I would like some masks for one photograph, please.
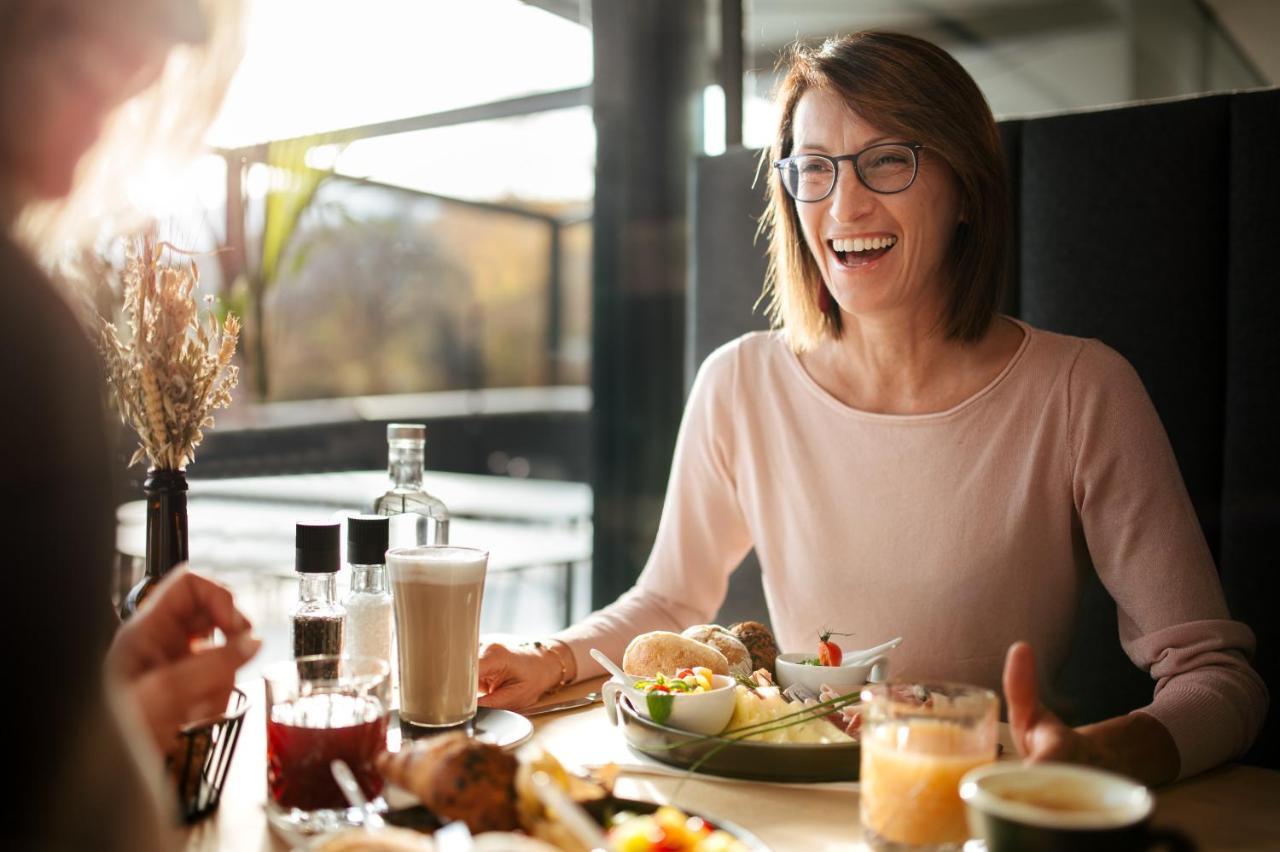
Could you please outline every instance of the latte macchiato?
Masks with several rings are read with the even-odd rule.
[[[400,719],[416,726],[445,727],[464,723],[475,715],[478,684],[478,654],[480,614],[488,552],[446,545],[391,549],[387,555],[387,565],[393,593],[400,679]]]

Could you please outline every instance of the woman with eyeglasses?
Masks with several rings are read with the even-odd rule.
[[[1099,342],[1048,333],[996,312],[1011,264],[1010,207],[1002,149],[992,114],[976,84],[953,58],[928,42],[899,34],[863,33],[792,52],[778,95],[781,117],[772,151],[765,227],[769,237],[768,310],[776,331],[744,335],[713,353],[700,368],[685,411],[659,531],[646,568],[631,591],[584,621],[533,647],[488,646],[481,660],[482,704],[524,706],[559,683],[600,673],[585,652],[596,646],[618,660],[631,637],[649,630],[679,630],[713,619],[724,598],[730,573],[752,547],[758,554],[773,627],[783,650],[812,648],[821,627],[852,631],[863,646],[897,635],[907,637],[893,658],[895,678],[963,681],[1005,690],[1010,725],[1023,755],[1103,765],[1155,784],[1191,775],[1245,752],[1262,724],[1269,698],[1247,659],[1255,642],[1249,628],[1230,619],[1216,572],[1165,433],[1136,373],[1120,355]],[[1040,690],[1067,657],[1083,571],[1096,571],[1118,606],[1121,644],[1132,660],[1156,679],[1153,701],[1129,714],[1080,728],[1068,727],[1040,702]]]
[[[91,240],[104,212],[126,210],[124,184],[139,166],[187,153],[208,126],[238,58],[235,4],[221,0],[0,0],[0,345],[5,350],[0,395],[9,409],[0,421],[0,470],[5,482],[6,563],[10,574],[3,636],[9,664],[6,670],[7,773],[11,780],[5,830],[7,849],[150,851],[177,848],[178,809],[160,756],[172,747],[180,725],[224,713],[237,670],[261,645],[225,588],[184,570],[176,570],[149,596],[145,607],[122,627],[115,618],[110,598],[115,522],[103,380],[96,357],[68,302],[37,265],[37,255],[57,256],[70,238]],[[216,628],[228,638],[219,648],[194,644]]]

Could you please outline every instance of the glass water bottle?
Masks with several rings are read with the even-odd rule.
[[[411,533],[393,520],[390,546],[444,545],[449,543],[449,513],[443,501],[423,490],[423,476],[425,445],[425,426],[421,424],[389,424],[387,428],[388,452],[388,473],[393,487],[374,502],[373,514],[392,516],[407,514],[414,515]]]

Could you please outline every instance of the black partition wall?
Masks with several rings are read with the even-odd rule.
[[[1040,328],[1101,339],[1133,362],[1161,415],[1219,569],[1233,616],[1249,624],[1258,636],[1257,664],[1273,691],[1280,688],[1280,636],[1273,610],[1280,600],[1276,574],[1280,541],[1280,275],[1268,256],[1280,241],[1280,148],[1280,90],[1268,90],[1188,99],[1007,122],[1001,125],[1014,183],[1018,270],[1008,309]],[[742,332],[767,325],[759,311],[751,312],[764,274],[764,246],[754,241],[755,220],[763,209],[762,184],[753,185],[760,152],[740,149],[696,163],[694,183],[694,252],[686,352],[687,376],[712,349]],[[1115,606],[1095,579],[1082,600],[1077,646],[1059,682],[1064,694],[1075,696],[1077,722],[1128,710],[1149,700],[1151,680],[1133,667],[1118,647]],[[752,562],[737,573],[722,618],[764,613],[757,569]],[[1265,765],[1280,766],[1275,712],[1250,758]]]

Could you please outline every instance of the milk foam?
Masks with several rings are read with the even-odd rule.
[[[447,585],[475,584],[483,582],[488,556],[486,551],[460,547],[441,546],[435,547],[392,548],[387,554],[388,573],[392,582],[418,582]]]

